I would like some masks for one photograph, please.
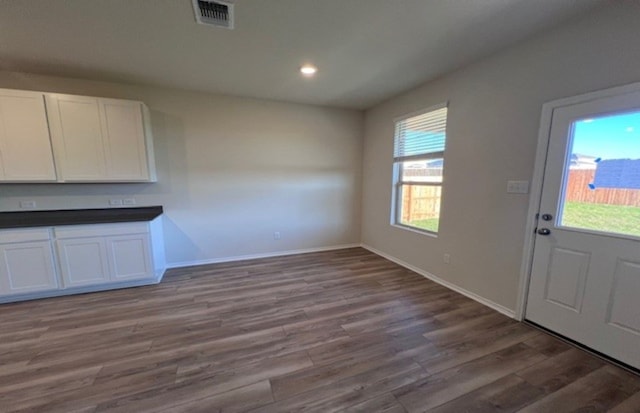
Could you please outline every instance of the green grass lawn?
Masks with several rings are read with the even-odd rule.
[[[606,232],[610,232],[636,236],[640,237],[640,207],[629,206],[607,205],[573,202],[566,202],[563,216],[562,225],[568,227],[587,229]],[[403,224],[433,232],[438,232],[438,219],[433,219],[415,220],[407,222],[403,222]]]
[[[422,229],[433,232],[437,232],[438,228],[439,220],[436,218],[431,218],[433,219],[415,220],[407,222],[404,222],[404,224]]]
[[[640,237],[640,207],[629,206],[607,205],[573,202],[566,202],[562,223],[563,226],[576,228],[589,229],[598,231],[618,233]],[[434,232],[438,232],[438,219],[433,219],[415,220],[407,222],[403,222],[403,224]]]
[[[630,206],[607,205],[573,202],[566,202],[562,222],[563,226],[609,232],[640,236],[640,207]]]

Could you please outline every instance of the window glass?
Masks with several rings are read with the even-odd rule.
[[[400,166],[402,173],[401,180],[404,182],[417,182],[438,183],[442,183],[443,159],[441,158],[434,159],[431,159],[419,161],[413,161],[401,162]]]
[[[438,232],[442,189],[441,185],[433,186],[403,184],[401,188],[402,204],[399,220],[401,224],[432,232]]]
[[[395,126],[394,149],[394,162],[396,180],[394,184],[394,201],[392,222],[399,225],[411,227],[418,230],[437,233],[439,229],[440,208],[442,195],[444,156],[446,137],[447,106],[440,106],[417,115],[408,117],[397,122]]]
[[[640,236],[640,111],[578,120],[572,124],[572,136],[568,158],[565,167],[565,178],[561,204],[560,225],[567,227],[636,236]]]

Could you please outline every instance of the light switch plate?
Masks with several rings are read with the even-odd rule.
[[[514,194],[528,194],[529,192],[529,181],[509,180],[507,182],[507,193]]]

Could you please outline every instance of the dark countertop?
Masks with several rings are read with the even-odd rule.
[[[117,208],[93,209],[57,210],[22,211],[0,212],[0,229],[9,228],[15,228],[64,225],[91,224],[149,221],[152,220],[163,213],[163,206],[149,206],[147,207]]]

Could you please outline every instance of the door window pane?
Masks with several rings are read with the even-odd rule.
[[[560,222],[562,226],[611,233],[640,236],[640,111],[578,120],[572,124],[572,138],[570,144],[569,157],[566,163],[561,217]]]

